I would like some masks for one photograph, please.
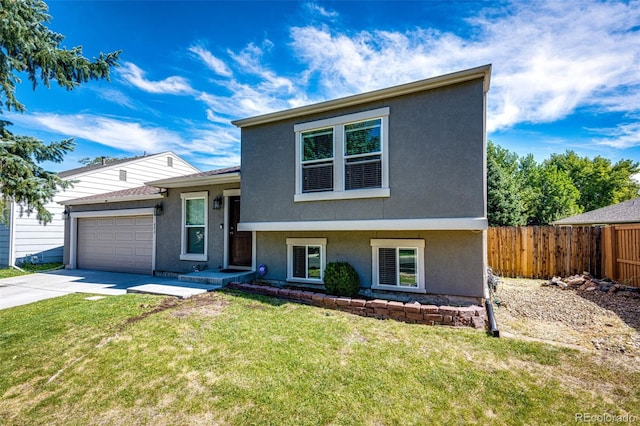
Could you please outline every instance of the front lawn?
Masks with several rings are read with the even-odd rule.
[[[640,371],[601,363],[592,353],[513,339],[494,339],[478,330],[423,326],[366,318],[256,295],[228,292],[210,293],[182,301],[142,295],[130,295],[87,300],[87,295],[71,295],[0,311],[0,424],[372,424],[572,424],[580,413],[640,416]]]
[[[62,263],[44,263],[42,264],[26,264],[21,267],[22,270],[14,268],[8,268],[0,269],[0,279],[23,275],[27,273],[33,273],[55,269],[61,268]]]

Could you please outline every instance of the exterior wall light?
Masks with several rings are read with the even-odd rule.
[[[222,209],[223,202],[223,198],[222,195],[219,195],[215,197],[213,201],[213,206],[212,206],[214,210],[218,210]]]
[[[163,213],[163,204],[160,202],[154,206],[154,215],[157,216],[161,216]]]

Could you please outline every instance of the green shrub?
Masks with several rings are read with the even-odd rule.
[[[360,280],[358,275],[354,268],[347,262],[332,262],[328,263],[324,272],[324,282],[327,293],[339,296],[355,296],[358,294],[360,287]]]

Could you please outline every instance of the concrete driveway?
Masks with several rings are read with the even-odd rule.
[[[114,296],[133,292],[170,295],[178,297],[188,297],[218,288],[214,286],[198,283],[179,281],[175,279],[142,275],[86,270],[57,270],[52,272],[31,274],[10,278],[0,279],[0,310],[73,293],[85,293]]]

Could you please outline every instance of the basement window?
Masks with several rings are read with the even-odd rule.
[[[323,284],[323,275],[326,264],[326,259],[325,255],[326,249],[326,238],[286,238],[287,250],[287,281],[292,282],[301,282]]]
[[[425,293],[424,254],[425,240],[383,239],[371,239],[372,253],[372,288],[377,289]]]

